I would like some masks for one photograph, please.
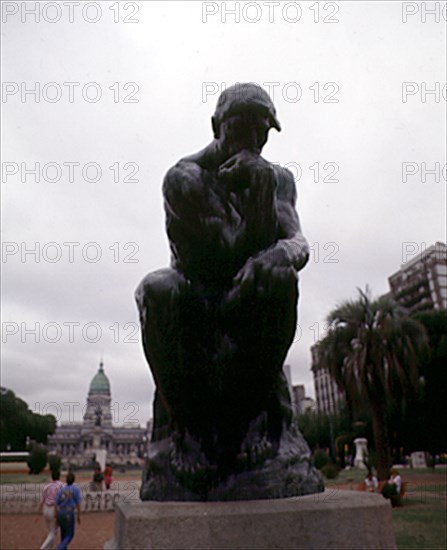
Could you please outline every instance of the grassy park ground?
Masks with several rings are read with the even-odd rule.
[[[393,525],[399,550],[415,549],[422,550],[447,548],[447,470],[442,467],[435,470],[427,469],[400,469],[401,478],[406,484],[406,493],[403,500],[403,506],[392,510]],[[364,473],[358,470],[341,471],[341,474],[334,480],[326,480],[326,487],[336,498],[336,491],[340,489],[355,490],[364,477]]]
[[[401,477],[407,484],[403,506],[392,510],[394,529],[399,550],[412,550],[445,549],[447,545],[446,535],[447,529],[446,521],[447,511],[446,505],[447,471],[444,467],[435,470],[425,469],[400,469]],[[5,550],[38,548],[45,537],[44,519],[36,515],[5,515],[1,517],[0,548]],[[69,547],[74,550],[103,548],[104,543],[113,537],[114,525],[114,512],[98,512],[82,514],[81,525],[76,527],[76,535]],[[355,490],[365,475],[361,470],[342,471],[335,480],[326,480],[326,488],[335,499],[338,490]],[[2,483],[40,483],[47,479],[47,475],[39,476],[31,476],[24,474],[2,474]],[[139,481],[139,472],[129,471],[124,473],[117,473],[114,479]],[[82,483],[90,481],[91,471],[77,472],[77,482]]]

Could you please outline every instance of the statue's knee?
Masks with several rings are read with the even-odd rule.
[[[163,299],[164,296],[171,295],[178,292],[181,286],[184,282],[183,276],[178,272],[171,268],[164,268],[149,274],[144,278],[136,290],[135,297],[140,310],[145,305],[147,305],[156,300]]]

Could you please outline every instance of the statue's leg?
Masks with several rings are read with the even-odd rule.
[[[154,427],[152,440],[162,439],[174,431],[182,433],[187,428],[190,434],[197,436],[202,440],[210,435],[213,413],[216,402],[213,393],[216,388],[213,366],[213,357],[215,353],[215,307],[201,293],[176,270],[170,268],[157,271],[146,276],[136,291],[136,300],[139,307],[144,351],[152,372],[157,388],[154,401]]]
[[[135,296],[139,310],[144,353],[151,369],[156,385],[156,391],[154,401],[154,417],[153,440],[161,439],[172,430],[172,422],[176,412],[171,409],[178,399],[179,388],[176,373],[180,363],[178,346],[180,317],[179,304],[181,294],[186,290],[186,282],[183,276],[174,269],[167,268],[148,274],[142,281],[136,291]]]
[[[296,275],[293,269],[273,267],[269,272],[257,277],[250,289],[245,287],[235,304],[230,304],[225,326],[230,338],[236,345],[237,355],[228,385],[234,388],[230,398],[238,409],[237,403],[242,401],[247,412],[246,421],[250,421],[263,411],[267,411],[269,432],[274,439],[280,436],[282,425],[290,411],[284,410],[284,380],[282,374],[282,367],[296,330],[298,292]]]

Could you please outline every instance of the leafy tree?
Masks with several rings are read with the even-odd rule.
[[[447,402],[445,398],[445,393],[447,386],[447,310],[434,310],[414,314],[414,318],[424,325],[429,336],[430,352],[421,365],[422,384],[420,400],[420,405],[417,412],[421,426],[421,431],[424,435],[424,449],[434,454],[447,451],[447,432],[444,425],[444,421],[447,416]]]
[[[359,299],[344,301],[328,315],[329,330],[327,335],[319,344],[321,365],[329,370],[339,387],[345,391],[350,407],[354,410],[364,409],[365,402],[369,404],[377,461],[378,478],[382,480],[387,478],[390,465],[390,449],[388,412],[392,404],[403,405],[416,390],[418,385],[418,368],[422,354],[427,348],[427,335],[423,326],[418,322],[407,315],[393,300],[386,296],[372,300],[368,289],[364,292],[359,289]]]
[[[298,416],[297,420],[301,433],[311,449],[322,448],[330,448],[331,444],[329,419],[328,415],[319,412],[307,411],[303,414]]]
[[[352,452],[352,442],[355,437],[363,436],[369,434],[358,433],[358,429],[353,423],[353,419],[346,407],[341,407],[336,414],[330,415],[322,412],[312,411],[309,410],[297,417],[299,428],[310,448],[317,453],[322,449],[328,449],[332,459],[339,463],[342,467],[346,465],[347,456]],[[345,445],[347,444],[349,448],[345,454]],[[367,424],[362,421],[364,427]]]
[[[25,450],[25,446],[27,417],[28,406],[24,401],[16,397],[13,392],[2,387],[0,391],[1,407],[0,428],[0,446],[1,450],[5,450],[9,447],[13,450]]]
[[[9,449],[16,451],[21,451],[26,450],[26,441],[27,437],[41,443],[46,443],[48,434],[54,433],[56,428],[56,418],[52,415],[40,415],[32,412],[28,407],[27,403],[15,395],[13,391],[3,387],[0,387],[0,404],[1,408],[0,425],[0,450],[4,451]]]

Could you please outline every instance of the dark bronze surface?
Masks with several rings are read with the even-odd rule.
[[[288,390],[282,367],[293,338],[297,322],[298,272],[308,261],[308,245],[302,234],[296,209],[296,188],[291,172],[267,161],[260,155],[271,127],[281,130],[273,104],[265,91],[253,84],[238,84],[221,93],[213,120],[214,140],[202,151],[182,159],[168,171],[163,184],[167,229],[172,255],[171,267],[147,275],[136,291],[142,330],[144,350],[156,384],[152,440],[144,473],[141,494],[143,500],[232,500],[283,497],[322,491],[322,482],[309,461],[309,450],[293,419]]]

